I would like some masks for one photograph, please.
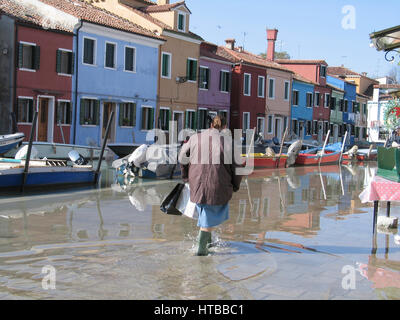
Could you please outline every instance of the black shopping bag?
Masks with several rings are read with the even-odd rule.
[[[161,211],[162,211],[167,214],[174,215],[183,215],[180,211],[176,209],[176,205],[182,191],[185,185],[181,183],[178,183],[170,193],[163,201],[160,207]]]

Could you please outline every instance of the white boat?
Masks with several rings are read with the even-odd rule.
[[[24,133],[13,133],[15,134],[1,135],[0,136],[0,155],[2,155],[8,152],[13,149],[16,152],[15,148],[20,144],[25,137]]]
[[[101,152],[101,147],[94,146],[90,146],[67,144],[58,143],[42,142],[33,142],[33,146],[38,152],[37,156],[40,158],[54,159],[61,160],[69,160],[68,153],[72,150],[76,150],[80,154],[86,159],[91,160],[95,160],[99,159]],[[3,155],[9,158],[14,158],[18,150],[13,149],[8,152]],[[27,142],[23,142],[22,147],[29,144]],[[105,147],[105,156],[109,149]]]

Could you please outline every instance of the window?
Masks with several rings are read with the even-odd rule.
[[[265,118],[261,117],[257,117],[257,135],[262,135],[260,136],[264,137],[265,123]]]
[[[159,127],[161,130],[168,131],[169,129],[169,124],[171,113],[169,109],[170,108],[160,108],[159,115]]]
[[[325,96],[325,103],[324,107],[329,108],[330,106],[330,94],[326,93]]]
[[[313,134],[316,135],[318,134],[318,122],[317,120],[313,120]]]
[[[194,129],[192,130],[196,129],[196,112],[192,110],[187,110],[186,113],[186,119],[185,128]]]
[[[151,107],[142,107],[141,118],[141,130],[152,130],[154,127],[154,109]]]
[[[341,99],[339,101],[339,111],[343,112],[344,110],[344,101],[345,100]]]
[[[74,53],[70,51],[61,49],[58,49],[56,53],[56,72],[59,74],[69,75],[73,74],[74,68]]]
[[[268,134],[272,134],[273,132],[273,117],[272,115],[268,115]]]
[[[208,115],[208,111],[205,109],[199,109],[198,112],[198,129],[202,130],[205,129],[209,128],[209,125],[207,117]]]
[[[188,58],[187,61],[187,77],[188,81],[197,81],[197,60],[190,58]]]
[[[292,99],[293,100],[292,103],[294,106],[298,106],[299,102],[299,92],[297,90],[293,90]]]
[[[114,43],[110,43],[106,42],[105,64],[105,67],[108,68],[115,69],[116,65],[116,46]]]
[[[250,128],[250,112],[243,112],[243,130],[251,129]]]
[[[19,51],[18,55],[19,61],[18,60],[19,67],[20,69],[31,70],[38,70],[40,66],[40,47],[35,44],[20,42],[19,45]]]
[[[348,101],[346,98],[344,101],[344,112],[348,112]]]
[[[171,54],[169,53],[163,52],[162,55],[162,77],[165,78],[171,78]]]
[[[320,106],[320,94],[319,92],[315,92],[315,95],[314,106]]]
[[[202,89],[208,90],[209,88],[209,84],[210,72],[209,68],[200,66],[202,67],[199,68],[199,88]]]
[[[271,78],[269,80],[269,91],[268,96],[270,99],[274,99],[275,97],[275,79]]]
[[[230,75],[229,71],[225,71],[223,70],[221,71],[220,72],[220,91],[223,92],[229,92],[230,90]]]
[[[331,110],[335,110],[336,106],[336,99],[335,97],[331,97],[330,101],[331,100],[330,106]]]
[[[99,123],[99,114],[100,104],[98,100],[94,99],[89,99],[83,98],[85,99],[81,99],[80,106],[80,124],[83,125],[98,125]]]
[[[298,136],[298,120],[294,119],[292,121],[292,133]]]
[[[184,14],[180,13],[178,15],[178,29],[179,31],[183,31],[184,33],[185,29],[186,19],[185,20],[186,16]]]
[[[246,73],[244,75],[244,95],[246,96],[250,96],[251,94],[251,75]]]
[[[285,80],[284,96],[284,100],[288,101],[289,99],[290,86],[290,82],[286,81]]]
[[[312,133],[312,121],[308,120],[307,122],[306,120],[306,135],[311,135]]]
[[[18,120],[16,121],[23,123],[32,123],[33,119],[33,99],[31,98],[18,98]]]
[[[72,124],[72,110],[70,101],[58,101],[56,115],[56,124],[60,124],[58,123],[65,124]]]
[[[96,53],[96,47],[95,49],[96,44],[96,40],[88,38],[84,38],[84,43],[83,52],[84,50],[83,57],[83,63],[86,64],[91,65],[95,65],[96,61],[95,59]]]
[[[264,98],[265,94],[265,77],[261,76],[258,76],[258,97]]]
[[[125,103],[121,103],[119,106],[119,126],[135,127],[136,123],[136,104],[131,102],[127,102]]]
[[[313,94],[311,93],[307,93],[306,96],[306,107],[312,108],[313,104],[312,98],[313,100]]]
[[[326,67],[327,66],[321,65],[320,70],[320,76],[322,77],[326,77]]]
[[[134,72],[136,72],[136,48],[132,47],[125,47],[125,71]]]

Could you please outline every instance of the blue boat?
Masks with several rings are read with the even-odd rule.
[[[20,145],[24,139],[25,137],[24,133],[13,133],[15,134],[1,135],[0,136],[0,156],[6,153],[12,149]]]
[[[65,186],[81,184],[91,184],[95,182],[95,172],[91,165],[76,165],[72,166],[68,165],[66,161],[52,160],[30,160],[29,166],[29,170],[26,175],[25,173],[26,179],[24,184],[24,180],[25,160],[7,159],[0,158],[0,189],[9,189],[25,187],[44,187]]]

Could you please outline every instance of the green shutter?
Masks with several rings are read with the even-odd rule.
[[[196,81],[197,79],[198,69],[197,65],[198,65],[197,61],[193,61],[193,79],[191,80]]]
[[[198,113],[196,110],[194,116],[194,121],[193,130],[197,130],[197,121]]]
[[[80,99],[80,123],[81,125],[84,124],[84,111],[85,113],[84,106],[84,99]]]
[[[18,64],[19,68],[22,68],[23,66],[23,44],[21,43],[19,43],[18,50]]]
[[[154,110],[152,107],[150,110],[150,124],[149,128],[150,130],[154,128]]]
[[[56,50],[56,71],[57,73],[61,73],[61,59],[62,51],[60,50]]]
[[[34,49],[34,68],[35,70],[39,70],[40,68],[40,46],[35,46]]]
[[[190,78],[190,61],[191,60],[187,59],[187,65],[186,76],[189,80]]]
[[[189,112],[187,111],[185,111],[185,128],[190,128],[189,125],[189,116],[188,118]]]

